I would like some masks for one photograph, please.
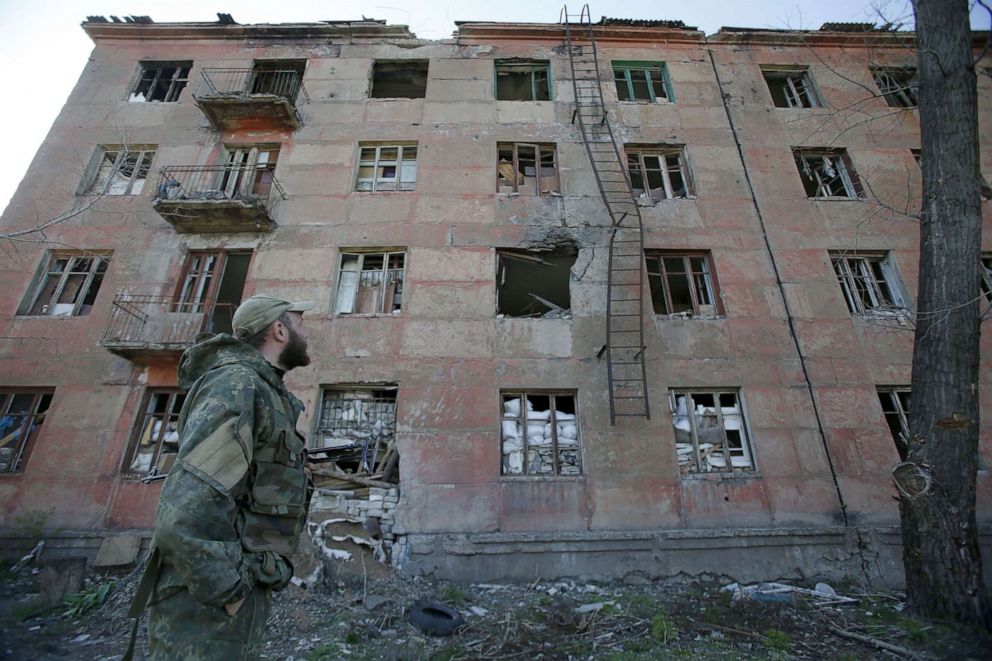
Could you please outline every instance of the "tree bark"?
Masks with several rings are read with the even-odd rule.
[[[992,615],[984,592],[975,510],[979,431],[979,364],[980,305],[979,274],[982,215],[980,197],[976,78],[966,0],[913,0],[919,56],[919,109],[922,145],[923,190],[917,319],[912,369],[912,396],[909,418],[910,436],[906,460],[892,471],[899,491],[908,608],[924,616],[956,619],[992,630]]]

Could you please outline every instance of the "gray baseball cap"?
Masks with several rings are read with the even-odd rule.
[[[263,330],[276,320],[285,312],[302,312],[312,309],[315,304],[311,301],[294,302],[263,294],[258,294],[247,299],[241,303],[233,315],[232,326],[236,336],[246,338],[251,337]]]

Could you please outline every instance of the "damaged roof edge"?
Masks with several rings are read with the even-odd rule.
[[[141,22],[108,22],[104,20],[92,20],[103,17],[89,17],[80,24],[89,37],[95,41],[102,39],[197,39],[210,38],[233,39],[259,38],[274,39],[304,39],[353,38],[417,40],[416,35],[410,31],[408,25],[386,25],[385,21],[373,20],[349,21],[328,21],[301,23],[253,24],[240,24],[228,22],[171,22],[167,23]]]
[[[564,25],[560,23],[526,23],[479,21],[455,21],[456,28],[455,37],[461,40],[501,39],[508,40],[551,39],[559,40],[563,39]],[[613,22],[611,18],[608,24],[592,24],[597,40],[642,42],[646,41],[678,41],[699,42],[705,38],[704,33],[696,28],[690,27],[676,27],[669,21],[651,21],[652,25],[643,25],[637,22],[627,23]],[[572,24],[575,30],[581,29],[576,24]]]

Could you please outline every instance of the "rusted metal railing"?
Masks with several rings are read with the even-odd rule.
[[[309,102],[309,96],[302,82],[302,73],[295,70],[272,70],[221,68],[208,68],[202,70],[200,80],[194,94],[199,98],[216,97],[249,97],[259,95],[272,95],[285,98],[294,105]]]
[[[280,201],[285,198],[285,193],[269,166],[223,166],[168,166],[161,169],[155,200],[172,202],[237,201],[264,207],[271,215]]]
[[[108,348],[153,349],[181,349],[193,344],[201,332],[230,332],[230,322],[234,309],[231,304],[200,301],[185,302],[177,301],[174,297],[123,293],[118,293],[113,302],[111,315],[100,342]]]

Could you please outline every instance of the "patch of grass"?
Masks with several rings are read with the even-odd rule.
[[[919,645],[925,645],[928,641],[927,629],[922,624],[915,620],[910,618],[903,618],[902,628],[905,630],[910,641]]]
[[[453,606],[460,607],[465,605],[466,601],[466,596],[463,590],[456,586],[449,586],[445,591],[443,595],[443,601]]]
[[[639,616],[645,616],[656,610],[656,604],[655,600],[643,594],[635,594],[628,599],[627,603],[627,607],[630,613]]]
[[[791,643],[788,635],[784,632],[774,629],[768,629],[763,632],[764,640],[764,644],[767,649],[772,651],[787,652],[790,648]]]
[[[11,616],[16,620],[25,620],[49,610],[39,599],[34,599],[28,602],[14,606],[10,612]]]
[[[324,644],[314,649],[305,657],[307,661],[332,661],[341,657],[339,647],[335,644]]]
[[[651,619],[651,634],[654,639],[666,645],[678,638],[678,629],[665,613],[658,613]]]
[[[345,635],[344,641],[348,645],[358,645],[361,641],[361,636],[357,630],[351,629]]]
[[[115,581],[104,581],[90,586],[77,593],[70,594],[65,597],[64,605],[67,607],[66,614],[71,617],[77,617],[103,604],[108,595],[115,585]]]

